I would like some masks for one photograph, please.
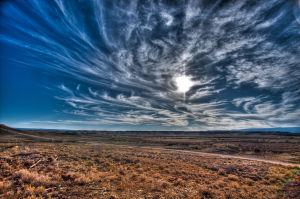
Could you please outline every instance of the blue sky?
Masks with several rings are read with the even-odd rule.
[[[55,0],[51,1],[43,0],[3,0],[0,5],[0,122],[15,127],[33,128],[127,130],[218,130],[260,128],[295,127],[300,126],[300,1],[287,0],[253,1],[224,0],[214,1],[205,0],[185,1],[108,1],[89,0],[83,1]],[[179,89],[186,86],[186,90]]]

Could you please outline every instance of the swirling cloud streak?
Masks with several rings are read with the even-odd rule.
[[[29,0],[31,1],[3,1],[1,8],[1,29],[0,40],[2,45],[11,46],[23,53],[21,57],[13,54],[1,58],[25,67],[29,70],[45,72],[63,77],[54,83],[44,83],[44,87],[50,88],[54,94],[53,100],[65,103],[64,109],[55,108],[59,116],[48,121],[35,120],[30,123],[41,123],[100,126],[105,124],[112,125],[141,126],[169,127],[190,130],[232,129],[291,126],[300,126],[300,40],[299,5],[298,1],[273,0],[267,1],[208,0],[196,1],[101,1],[96,0],[78,1],[57,0],[49,1]],[[190,77],[194,86],[184,95],[177,91],[175,78],[184,74]]]

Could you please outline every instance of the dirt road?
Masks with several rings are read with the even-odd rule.
[[[278,161],[269,160],[252,157],[241,156],[235,155],[227,155],[223,154],[209,153],[196,151],[182,150],[172,149],[160,148],[142,147],[143,148],[155,149],[164,150],[180,152],[184,153],[195,154],[201,155],[216,156],[223,158],[232,159],[240,159],[244,160],[257,161],[267,163],[276,164],[286,166],[296,166],[300,167],[300,165],[298,164],[284,162]]]
[[[33,135],[26,133],[22,133],[18,131],[10,129],[11,130],[7,130],[7,129],[5,130],[9,133],[11,133],[24,136],[27,137],[35,138],[45,140],[51,141],[55,141],[55,139],[45,137],[41,136]]]
[[[298,164],[284,162],[280,161],[276,161],[263,159],[252,157],[243,156],[233,155],[229,155],[213,153],[209,153],[197,151],[182,150],[176,149],[171,149],[159,147],[141,146],[120,145],[113,144],[108,144],[109,145],[113,145],[131,148],[138,148],[154,150],[162,150],[174,152],[185,153],[193,154],[198,155],[212,156],[216,156],[221,158],[230,159],[238,159],[245,160],[262,162],[267,163],[280,165],[285,166],[295,166],[300,167],[300,165]],[[107,143],[92,142],[88,142],[88,144],[95,145],[100,145],[107,144]]]

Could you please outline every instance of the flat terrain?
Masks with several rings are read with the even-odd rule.
[[[258,132],[249,133],[239,132],[100,132],[82,131],[39,131],[17,130],[1,125],[0,130],[0,198],[159,198],[300,198],[300,175],[299,171],[300,157],[300,134],[295,134],[270,132],[266,133]]]

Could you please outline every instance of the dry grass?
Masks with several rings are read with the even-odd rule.
[[[5,148],[0,155],[0,198],[110,198],[225,198],[271,198],[291,196],[295,198],[299,185],[299,176],[294,174],[298,171],[296,167],[287,167],[245,160],[229,159],[224,159],[211,156],[203,156],[192,154],[159,150],[154,150],[112,145],[58,144],[44,143],[24,146],[20,145],[10,147],[4,144],[0,147]]]
[[[49,177],[49,176],[39,173],[38,173],[34,171],[30,171],[26,169],[21,169],[21,170],[14,172],[16,173],[12,176],[16,179],[18,179],[18,183],[21,184],[29,184],[37,187],[42,185],[47,186],[51,185],[51,181]]]

